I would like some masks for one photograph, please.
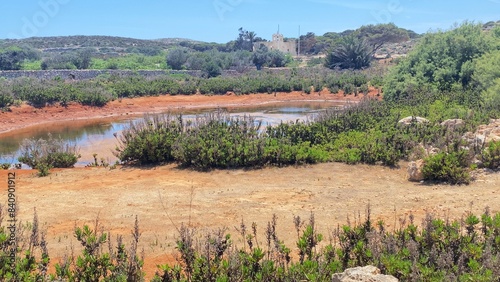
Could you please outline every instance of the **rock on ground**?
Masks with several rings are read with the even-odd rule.
[[[491,142],[496,142],[500,141],[500,119],[492,119],[488,125],[480,125],[475,133],[471,132],[467,132],[462,138],[468,143],[468,147],[477,148],[481,148]]]
[[[343,273],[334,274],[332,277],[332,282],[398,282],[399,280],[393,276],[380,274],[380,269],[374,266],[366,266],[364,267],[358,267],[345,270]]]
[[[424,165],[424,162],[421,158],[420,160],[414,161],[409,163],[408,166],[407,173],[408,171],[408,180],[410,181],[414,181],[418,182],[424,180],[424,175],[423,177],[422,169]]]
[[[485,137],[485,143],[487,144],[491,142],[495,142],[500,141],[500,119],[492,119],[488,125],[480,125],[476,133],[476,135],[481,135]]]

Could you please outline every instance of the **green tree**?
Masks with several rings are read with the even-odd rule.
[[[268,60],[268,49],[266,46],[262,45],[261,46],[257,51],[253,53],[252,60],[257,69],[257,70],[261,70],[261,68],[265,65]]]
[[[20,70],[22,67],[22,63],[26,60],[35,60],[39,58],[39,54],[33,49],[29,47],[21,47],[13,46],[0,51],[0,70]]]
[[[86,48],[77,52],[75,56],[73,56],[72,61],[76,68],[79,69],[88,69],[90,66],[92,56],[95,51],[95,49],[91,48]]]
[[[210,60],[204,64],[203,69],[204,76],[209,78],[214,77],[220,76],[222,72],[222,68],[213,60]]]
[[[464,24],[446,32],[441,31],[433,33],[426,34],[412,52],[399,64],[395,67],[385,79],[384,88],[384,98],[388,100],[405,99],[414,87],[429,88],[440,91],[449,91],[464,88],[468,88],[472,79],[474,69],[472,64],[473,60],[480,57],[487,52],[494,48],[492,37],[482,31],[482,25],[465,22]]]
[[[242,50],[253,51],[253,43],[257,41],[258,39],[261,40],[260,38],[257,38],[256,32],[244,30],[241,26],[238,31],[239,31],[239,35],[234,44],[234,50]]]
[[[485,54],[476,60],[474,66],[474,73],[472,76],[473,81],[479,90],[485,90],[489,88],[495,84],[495,79],[500,78],[500,50],[495,50]]]
[[[332,69],[338,68],[343,69],[361,69],[369,66],[371,62],[372,56],[372,49],[368,45],[364,39],[360,39],[357,37],[352,35],[344,38],[341,41],[327,56],[325,62],[325,66]]]
[[[287,59],[287,58],[283,52],[277,50],[273,50],[269,52],[267,58],[268,60],[267,65],[270,67],[283,67],[286,65]]]
[[[184,64],[186,63],[188,58],[188,54],[186,50],[181,48],[177,48],[172,50],[168,53],[168,54],[166,59],[167,63],[172,69],[176,70],[180,70],[182,69]]]
[[[481,96],[483,104],[483,105],[486,109],[493,110],[497,111],[500,107],[500,78],[496,78],[488,89],[482,91]]]
[[[317,52],[316,45],[318,41],[316,38],[315,34],[313,32],[309,32],[305,35],[300,36],[300,50],[301,54],[316,54]]]
[[[371,47],[374,52],[378,50],[383,44],[388,43],[397,43],[406,41],[410,39],[410,37],[407,31],[398,27],[392,23],[387,24],[369,25],[363,26],[356,31],[357,36],[361,38],[366,40],[367,44]]]

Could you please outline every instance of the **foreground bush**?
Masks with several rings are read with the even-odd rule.
[[[423,175],[426,180],[433,180],[448,182],[452,184],[468,184],[470,180],[469,168],[470,164],[470,156],[468,150],[462,150],[447,152],[441,152],[433,156],[426,157],[422,171]]]
[[[487,207],[481,216],[467,212],[464,219],[438,218],[428,213],[420,224],[415,223],[412,214],[400,221],[400,225],[392,231],[387,231],[383,221],[373,224],[369,207],[364,220],[356,218],[358,224],[333,227],[327,237],[318,232],[313,213],[306,221],[297,216],[293,220],[297,234],[295,247],[285,245],[277,231],[278,218],[274,215],[262,231],[254,222],[248,227],[243,220],[237,229],[238,233],[233,236],[224,228],[201,234],[195,229],[184,226],[179,227],[176,242],[179,262],[175,265],[159,265],[153,281],[330,281],[332,274],[341,272],[348,268],[370,265],[380,268],[383,274],[392,275],[403,281],[497,281],[500,275],[500,213],[491,214]],[[36,212],[33,223],[24,225],[18,224],[18,246],[13,264],[8,261],[10,246],[7,239],[10,234],[4,222],[0,221],[0,280],[5,281],[144,281],[143,258],[137,254],[137,247],[140,239],[139,222],[136,217],[130,247],[126,247],[123,237],[119,236],[115,245],[110,240],[110,234],[104,233],[97,220],[94,227],[75,227],[74,235],[83,248],[81,254],[71,254],[55,265],[56,272],[51,275],[46,274],[51,261],[43,232],[39,230]]]
[[[498,142],[490,142],[486,148],[482,151],[481,158],[482,161],[484,166],[490,169],[496,169],[500,168],[500,141],[496,141]]]

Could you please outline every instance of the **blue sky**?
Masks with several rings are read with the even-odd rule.
[[[329,31],[339,32],[348,29],[354,29],[367,24],[394,22],[397,25],[421,33],[438,29],[448,29],[455,23],[460,23],[467,20],[483,23],[492,20],[500,20],[500,0],[457,0],[453,1],[439,0],[300,0],[133,0],[0,0],[0,27],[0,38],[22,38],[36,36],[93,35],[106,35],[150,39],[179,37],[204,41],[224,43],[237,37],[238,28],[242,27],[247,30],[256,32],[258,36],[268,39],[277,31],[279,24],[281,33],[288,37],[297,37],[300,25],[301,33],[312,32],[321,35]]]

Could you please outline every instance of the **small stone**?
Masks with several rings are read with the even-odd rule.
[[[382,275],[380,270],[374,266],[366,266],[364,267],[358,267],[345,270],[343,273],[333,274],[332,279],[333,282],[396,282],[400,280],[392,276],[388,275]]]

